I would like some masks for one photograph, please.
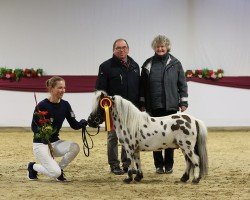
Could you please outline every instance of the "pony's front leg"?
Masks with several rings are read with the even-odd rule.
[[[140,155],[140,151],[136,151],[134,154],[135,161],[137,170],[136,173],[136,175],[134,179],[135,181],[140,182],[143,177],[143,173],[141,169],[141,164]]]
[[[125,147],[125,149],[127,153],[127,158],[130,163],[127,174],[127,177],[122,181],[125,183],[131,183],[129,182],[133,181],[133,173],[132,169],[134,166],[134,157],[133,152],[129,149]]]

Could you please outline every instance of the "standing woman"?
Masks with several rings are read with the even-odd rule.
[[[78,144],[74,142],[61,140],[59,137],[59,133],[63,123],[66,118],[71,127],[76,130],[86,127],[87,123],[83,118],[79,123],[75,118],[75,115],[71,108],[69,102],[62,99],[65,92],[65,81],[62,77],[54,76],[46,81],[46,86],[49,92],[49,97],[39,102],[35,108],[31,126],[33,133],[34,131],[33,146],[33,151],[36,158],[40,163],[39,165],[34,162],[28,163],[28,176],[27,174],[29,180],[37,180],[37,174],[41,173],[52,178],[54,178],[58,181],[66,181],[66,178],[64,176],[63,169],[76,157],[80,150]],[[53,157],[62,157],[61,161],[58,164]]]
[[[179,60],[178,60],[173,56],[169,53],[171,48],[170,45],[170,40],[166,36],[162,35],[158,35],[152,42],[152,47],[155,53],[152,57],[148,58],[144,63],[142,67],[141,75],[140,88],[140,102],[141,110],[146,110],[151,116],[156,117],[164,116],[174,114],[180,110],[182,112],[186,110],[188,106],[188,90],[186,80],[182,66]],[[165,154],[163,159],[162,151],[153,151],[154,162],[156,169],[156,173],[163,174],[164,172],[163,166],[165,169],[165,173],[172,173],[174,160],[173,159],[174,153],[173,149],[165,149]]]

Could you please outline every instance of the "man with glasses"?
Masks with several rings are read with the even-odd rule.
[[[111,96],[115,95],[119,95],[128,100],[132,102],[135,106],[139,107],[139,82],[140,76],[139,65],[128,55],[129,51],[129,45],[125,39],[117,39],[113,45],[113,56],[109,59],[104,62],[99,66],[99,70],[98,77],[96,83],[96,90],[103,90],[107,92]],[[127,171],[130,163],[127,159],[126,152],[122,146],[121,153],[121,160],[123,169],[121,169],[120,164],[118,157],[118,140],[115,130],[108,131],[107,141],[108,157],[108,162],[110,166],[111,172],[116,175],[120,175]]]

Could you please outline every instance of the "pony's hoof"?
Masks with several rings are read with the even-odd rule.
[[[134,179],[136,182],[140,182],[143,177],[143,174],[141,173],[137,173]]]
[[[187,182],[189,179],[189,175],[185,174],[184,173],[180,180],[182,182]]]
[[[123,180],[123,182],[128,184],[134,179],[130,178],[126,178]]]
[[[192,182],[194,184],[198,184],[200,180],[200,178],[196,178],[198,179],[193,179]]]
[[[137,177],[137,176],[133,179],[137,182],[140,182],[142,178],[141,177]]]

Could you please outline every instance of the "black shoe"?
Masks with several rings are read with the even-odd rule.
[[[124,172],[119,166],[117,167],[111,167],[111,173],[112,173],[116,175],[120,175],[124,174]]]
[[[30,180],[37,180],[38,178],[37,177],[37,173],[33,168],[33,164],[34,166],[35,162],[29,162],[27,166],[27,170],[28,170],[27,174],[27,178]]]
[[[123,170],[126,174],[128,171],[128,167],[124,167]],[[135,174],[137,173],[135,172],[137,172],[135,168],[132,168],[132,173]]]
[[[164,174],[164,171],[162,167],[158,167],[157,169],[156,167],[156,173],[160,174]]]
[[[173,173],[173,169],[171,168],[165,168],[165,172],[166,174],[170,174]]]
[[[64,177],[64,173],[62,169],[61,171],[61,175],[57,178],[55,179],[60,182],[64,182],[68,180]]]

